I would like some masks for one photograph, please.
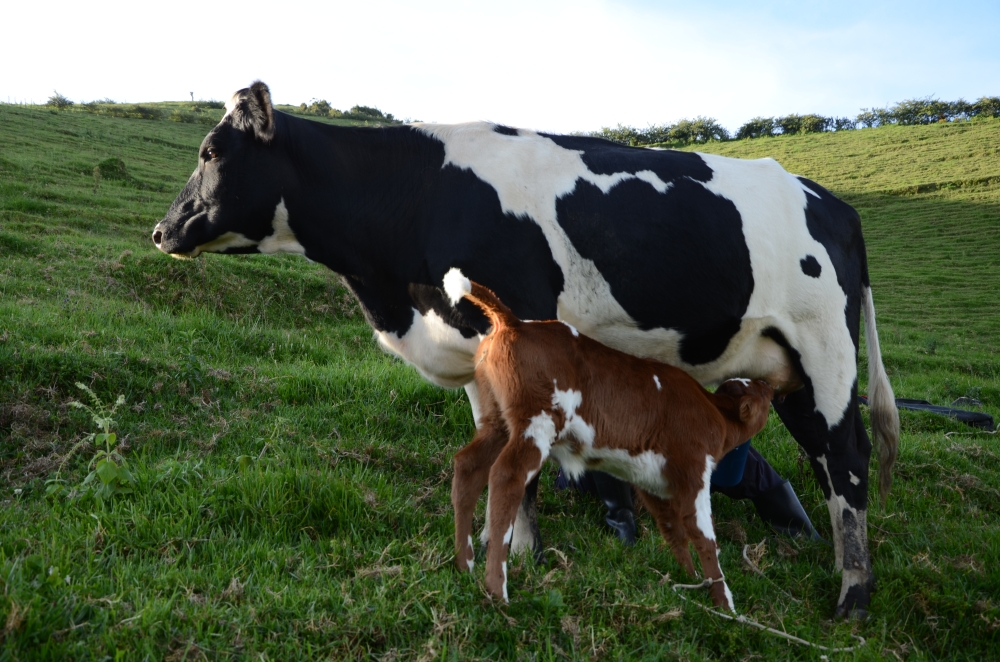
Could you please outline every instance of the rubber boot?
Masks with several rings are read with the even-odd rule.
[[[815,529],[797,497],[789,481],[785,480],[776,486],[750,499],[754,505],[760,517],[779,533],[793,538],[801,535],[813,540],[820,540],[825,542]]]
[[[604,472],[594,471],[587,473],[592,477],[593,483],[599,497],[604,503],[608,511],[605,519],[606,523],[626,546],[634,545],[636,541],[636,528],[634,514],[632,487],[629,483],[622,481]]]

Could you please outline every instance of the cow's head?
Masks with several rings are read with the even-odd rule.
[[[287,230],[287,214],[282,199],[283,181],[287,178],[288,166],[277,146],[280,141],[280,115],[273,110],[268,87],[260,81],[234,94],[227,106],[227,113],[219,124],[209,132],[200,147],[198,166],[162,221],[154,227],[153,241],[160,250],[176,257],[194,257],[203,252],[257,252],[262,243]]]

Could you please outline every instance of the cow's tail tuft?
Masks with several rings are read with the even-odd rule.
[[[898,454],[900,431],[900,422],[893,391],[888,379],[882,360],[875,320],[875,312],[870,287],[864,287],[862,294],[862,309],[865,321],[865,330],[868,358],[869,379],[868,394],[873,440],[877,449],[879,464],[879,490],[881,501],[885,504],[892,482],[891,471]]]
[[[516,326],[521,322],[507,306],[503,304],[493,292],[484,286],[471,281],[458,269],[453,267],[446,274],[443,280],[444,289],[452,304],[456,305],[463,297],[468,299],[478,306],[488,317],[493,327],[493,333],[504,327]]]

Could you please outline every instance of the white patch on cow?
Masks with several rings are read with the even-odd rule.
[[[537,474],[537,470],[530,470],[527,474],[525,482],[525,485],[528,485],[531,481],[533,477]]]
[[[222,252],[230,248],[248,247],[258,245],[257,241],[247,238],[244,234],[233,232],[226,232],[213,240],[197,247],[191,256],[192,257],[204,252]]]
[[[468,535],[468,545],[470,556],[467,560],[467,565],[470,572],[474,569],[474,547],[472,535]]]
[[[715,466],[714,458],[710,455],[706,455],[705,466],[703,473],[703,484],[697,495],[695,500],[696,518],[696,525],[705,537],[711,541],[715,541],[714,527],[712,521],[710,491],[710,478]]]
[[[816,408],[831,429],[840,422],[851,399],[851,389],[856,377],[855,349],[844,315],[847,299],[837,280],[836,271],[825,247],[810,234],[806,222],[806,189],[797,178],[785,171],[773,160],[740,161],[707,154],[699,154],[714,172],[713,179],[704,185],[706,189],[734,203],[742,218],[744,237],[749,250],[755,286],[743,322],[766,320],[783,334],[792,347],[799,352],[803,369],[812,379]],[[804,275],[799,260],[811,254],[822,267],[819,278]]]
[[[377,331],[375,335],[382,347],[387,351],[399,356],[415,367],[429,381],[447,388],[456,388],[472,381],[474,377],[474,367],[473,358],[479,343],[479,337],[466,338],[455,328],[449,325],[434,311],[429,309],[423,316],[414,307],[412,324],[403,337],[388,331]]]
[[[569,329],[574,337],[578,337],[579,333],[577,329],[571,324],[567,322],[563,322]]]
[[[503,544],[507,545],[511,542],[514,528],[513,524],[511,524],[508,529],[503,538]]]
[[[588,170],[579,151],[562,148],[550,139],[525,129],[515,137],[496,133],[490,123],[472,123],[457,125],[414,125],[420,130],[444,143],[444,165],[467,169],[496,190],[503,212],[538,223],[564,276],[564,288],[557,301],[557,317],[604,344],[634,355],[653,358],[681,367],[703,385],[715,384],[734,376],[765,379],[780,390],[785,384],[795,384],[795,365],[782,347],[760,333],[771,326],[778,329],[801,355],[803,367],[812,379],[817,407],[831,427],[840,421],[850,399],[850,389],[856,374],[853,345],[844,315],[846,297],[837,282],[835,270],[825,248],[809,234],[805,218],[806,196],[801,183],[772,160],[750,161],[700,154],[715,174],[705,188],[733,202],[743,219],[744,237],[749,248],[755,286],[741,327],[721,356],[710,364],[692,365],[681,362],[679,352],[682,336],[677,330],[658,328],[643,331],[614,298],[609,285],[592,261],[582,257],[559,225],[556,212],[558,200],[574,191],[580,181],[591,183],[606,193],[619,182],[634,178],[649,183],[657,192],[668,193],[671,187],[650,172],[599,175]],[[812,254],[822,266],[820,279],[803,275],[799,260]]]
[[[858,485],[860,483],[860,479],[855,475],[851,472],[849,471],[850,482],[854,485]]]
[[[741,383],[744,387],[748,387],[750,384],[751,380],[744,378],[732,378],[725,381],[735,381]]]
[[[474,424],[478,430],[481,426],[481,406],[479,398],[478,387],[475,381],[465,384],[464,388],[468,398],[474,419]]]
[[[653,377],[657,390],[659,391],[663,390],[659,379],[657,375],[654,375]]]
[[[445,275],[443,281],[444,289],[450,301],[453,306],[457,305],[463,296],[471,292],[471,281],[458,269],[453,266]]]
[[[864,513],[850,506],[844,497],[836,493],[825,454],[815,459],[821,465],[825,473],[831,496],[827,500],[828,509],[830,514],[833,533],[835,556],[835,569],[839,572],[843,569],[844,547],[844,525],[843,512],[846,510],[851,512],[859,523],[865,521]]]
[[[509,602],[507,586],[507,562],[503,560],[502,565],[503,581],[502,588],[503,598],[505,602]]]
[[[236,107],[239,101],[239,96],[238,92],[232,94],[225,104],[225,109],[226,111],[222,119],[225,120],[233,111]]]
[[[305,249],[297,240],[288,222],[288,211],[282,198],[276,207],[272,223],[272,234],[264,238],[258,245],[258,250],[262,253],[266,254],[285,253],[305,255]]]

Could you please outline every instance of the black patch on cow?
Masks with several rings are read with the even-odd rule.
[[[821,274],[822,268],[821,266],[815,257],[811,255],[808,255],[800,261],[800,265],[804,274],[814,278],[819,278]]]
[[[625,172],[633,174],[642,171],[653,171],[665,184],[681,178],[690,178],[700,182],[709,182],[715,174],[697,153],[671,150],[654,150],[646,148],[629,147],[598,138],[549,134],[541,134],[563,148],[582,152],[581,158],[588,169],[596,174],[612,174]]]
[[[606,194],[590,183],[579,181],[573,192],[557,201],[557,220],[581,256],[592,261],[610,285],[614,298],[644,330],[659,328],[675,329],[683,335],[679,357],[687,364],[698,365],[718,359],[739,329],[754,287],[749,251],[744,239],[741,218],[733,203],[708,191],[701,185],[683,176],[663,195],[643,180],[624,180]],[[664,152],[645,151],[646,155],[658,155]]]
[[[518,136],[518,129],[498,124],[493,125],[493,131],[500,134],[511,136]]]
[[[443,168],[444,152],[442,143],[408,127],[402,135],[386,135],[383,142],[396,145],[396,156],[403,164],[381,164],[378,172],[351,179],[342,194],[354,202],[335,231],[327,256],[309,256],[344,274],[358,297],[369,321],[377,330],[404,335],[411,326],[414,308],[422,315],[432,310],[467,337],[488,331],[488,321],[479,309],[464,299],[454,308],[441,289],[444,273],[456,266],[468,277],[492,289],[522,319],[555,319],[557,298],[563,287],[563,274],[555,262],[541,228],[537,224],[503,212],[496,190],[467,170],[450,165]],[[386,191],[417,191],[417,195],[406,204],[386,205]],[[290,207],[290,220],[297,216]]]

